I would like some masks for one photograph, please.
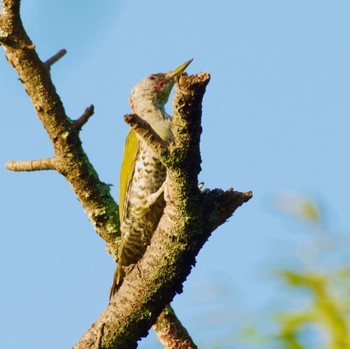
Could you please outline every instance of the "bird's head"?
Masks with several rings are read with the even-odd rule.
[[[143,111],[150,106],[154,106],[163,109],[168,100],[171,90],[175,82],[175,78],[181,74],[187,67],[191,62],[192,62],[192,58],[174,70],[167,73],[158,73],[150,75],[145,78],[134,87],[131,92],[130,97],[130,103],[132,111],[137,114],[142,114]]]

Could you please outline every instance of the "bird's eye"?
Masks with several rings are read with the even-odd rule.
[[[157,78],[153,75],[152,75],[148,78],[151,80],[155,80]]]

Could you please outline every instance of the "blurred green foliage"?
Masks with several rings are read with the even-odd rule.
[[[286,214],[282,219],[287,221],[293,218],[293,234],[297,231],[306,233],[299,235],[301,242],[298,246],[290,246],[296,254],[288,254],[295,256],[294,260],[284,259],[273,263],[274,272],[272,281],[277,281],[276,294],[273,294],[274,304],[267,304],[259,313],[249,317],[241,316],[231,327],[236,329],[231,334],[230,339],[222,338],[214,345],[203,345],[207,348],[273,349],[350,349],[350,242],[347,236],[333,231],[328,226],[326,216],[328,212],[315,200],[294,194],[278,196],[275,201],[278,212]],[[277,271],[274,265],[278,265]]]
[[[350,336],[349,332],[350,318],[350,284],[349,280],[350,270],[345,261],[341,261],[332,266],[325,266],[322,262],[332,254],[336,254],[341,243],[338,235],[334,234],[326,228],[325,218],[316,202],[297,196],[291,197],[285,196],[280,198],[278,208],[299,220],[301,224],[306,224],[308,229],[312,229],[318,233],[313,235],[313,243],[321,247],[311,264],[302,265],[294,269],[290,268],[283,269],[278,272],[278,276],[282,279],[291,292],[289,297],[300,297],[301,290],[305,302],[295,308],[286,304],[285,309],[280,309],[275,316],[278,326],[276,332],[271,338],[279,342],[280,348],[291,349],[343,349],[350,348]],[[329,244],[324,245],[319,244],[319,240],[327,236]]]

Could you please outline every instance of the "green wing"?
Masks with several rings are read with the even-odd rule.
[[[134,172],[136,160],[137,155],[139,151],[139,141],[137,137],[136,133],[132,128],[128,134],[125,143],[124,149],[124,153],[120,175],[120,186],[119,191],[120,189],[119,202],[119,208],[120,222],[124,221],[123,220],[125,210],[126,198],[129,188]]]

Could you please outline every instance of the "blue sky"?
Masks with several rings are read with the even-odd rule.
[[[117,199],[119,169],[127,127],[122,116],[129,112],[128,97],[130,89],[146,75],[172,69],[190,58],[195,58],[187,70],[190,74],[208,70],[212,76],[203,104],[202,169],[200,179],[208,187],[234,188],[241,191],[253,190],[254,199],[237,211],[233,218],[215,232],[199,255],[197,265],[185,284],[184,293],[176,297],[175,308],[198,344],[212,341],[234,331],[237,321],[248,316],[258,317],[263,307],[277,297],[278,288],[274,286],[268,271],[277,264],[293,263],[297,254],[299,236],[292,235],[290,225],[273,209],[273,197],[279,193],[294,192],[320,199],[325,206],[334,229],[346,231],[349,226],[348,199],[350,195],[349,172],[350,84],[349,1],[241,1],[219,0],[212,2],[179,0],[175,2],[130,0],[118,1],[105,0],[102,7],[100,1],[32,0],[23,2],[22,11],[23,21],[43,61],[64,47],[69,53],[52,68],[52,76],[69,116],[76,119],[90,103],[95,105],[95,115],[84,128],[82,134],[83,145],[103,181],[114,184],[113,194]],[[2,52],[0,62],[1,127],[0,160],[2,231],[0,237],[0,272],[2,279],[0,294],[0,323],[3,347],[9,349],[46,347],[49,340],[51,349],[71,347],[98,316],[107,304],[114,266],[101,240],[94,232],[80,205],[63,177],[54,172],[14,173],[6,171],[4,164],[9,160],[40,158],[53,155],[52,148],[15,73],[7,63]],[[140,348],[160,347],[152,336],[141,344]]]

